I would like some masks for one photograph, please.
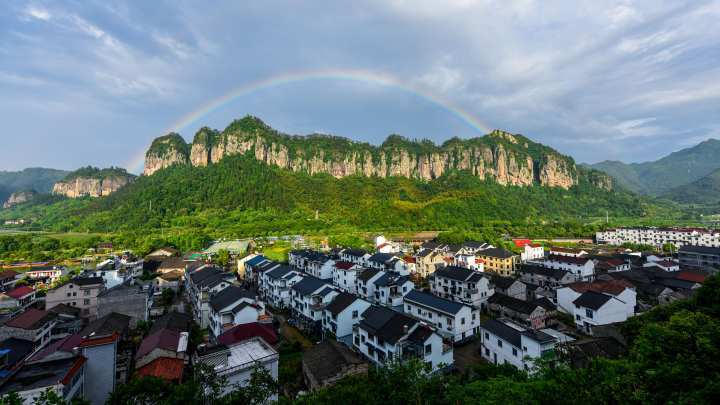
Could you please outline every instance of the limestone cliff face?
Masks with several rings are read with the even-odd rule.
[[[145,175],[150,175],[161,169],[178,164],[187,164],[189,161],[188,147],[183,138],[179,134],[173,133],[155,139],[146,153],[145,159],[144,172]]]
[[[11,208],[17,205],[30,201],[36,197],[37,193],[33,190],[27,190],[23,191],[17,191],[12,193],[8,199],[3,205],[3,208]]]
[[[316,135],[304,137],[290,136],[276,132],[256,118],[247,117],[232,123],[222,133],[205,128],[198,131],[192,145],[180,145],[177,134],[171,134],[157,139],[146,155],[145,174],[149,175],[162,168],[177,164],[189,164],[200,166],[217,163],[227,156],[239,154],[248,154],[267,164],[290,170],[312,174],[326,173],[338,178],[351,175],[376,176],[380,177],[397,176],[427,180],[435,179],[450,171],[459,170],[469,172],[482,179],[493,180],[503,185],[529,186],[536,184],[552,187],[570,188],[578,183],[574,162],[551,149],[535,143],[522,136],[496,130],[484,137],[464,140],[454,139],[438,146],[429,141],[415,142],[395,135],[390,137],[379,147],[342,138]],[[161,151],[158,145],[164,145]]]
[[[124,176],[110,176],[105,178],[85,177],[76,177],[57,182],[54,186],[52,192],[57,195],[63,195],[70,198],[77,198],[86,196],[95,197],[99,197],[106,196],[116,191],[130,182],[132,178]]]

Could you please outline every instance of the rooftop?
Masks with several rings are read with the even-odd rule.
[[[177,381],[182,379],[185,364],[183,359],[173,358],[159,357],[150,362],[142,367],[138,368],[136,371],[139,376],[151,376],[160,378],[167,381]]]
[[[603,305],[613,298],[612,296],[598,292],[589,290],[583,293],[576,299],[573,302],[575,305],[596,310],[600,309]]]
[[[4,326],[28,330],[35,330],[41,328],[56,318],[57,314],[47,311],[39,310],[34,308],[30,308],[25,311],[17,315],[8,321]]]
[[[272,325],[255,322],[254,323],[240,324],[222,333],[218,338],[218,343],[229,346],[256,337],[261,337],[266,342],[274,346],[278,341],[277,335]]]
[[[80,356],[76,356],[52,361],[37,363],[26,364],[4,383],[0,389],[0,395],[4,395],[9,393],[33,390],[53,386],[57,384],[69,384],[77,373],[85,364],[87,358]]]
[[[438,297],[434,295],[416,290],[412,290],[405,296],[404,300],[430,308],[443,313],[454,315],[461,311],[466,305]]]
[[[344,345],[333,340],[325,340],[310,348],[304,352],[302,360],[305,370],[312,374],[317,381],[321,382],[329,378],[334,377],[343,373],[350,367],[364,363],[359,357]]]

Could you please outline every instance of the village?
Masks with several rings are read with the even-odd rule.
[[[456,373],[478,364],[507,364],[532,374],[539,361],[565,361],[581,367],[596,357],[618,358],[628,347],[619,330],[623,322],[656,306],[690,297],[720,265],[720,234],[702,229],[620,228],[597,233],[594,243],[583,243],[570,247],[520,238],[511,239],[512,251],[479,240],[450,245],[429,237],[394,240],[377,234],[368,250],[335,246],[304,247],[291,250],[281,259],[272,259],[252,240],[217,241],[202,252],[181,252],[171,247],[159,248],[140,258],[129,252],[114,252],[111,244],[97,246],[103,260],[72,270],[59,265],[31,263],[22,271],[7,267],[0,274],[0,396],[15,393],[30,402],[49,390],[67,401],[81,397],[93,404],[104,404],[118,388],[135,378],[156,377],[171,383],[181,383],[200,367],[209,367],[224,380],[223,394],[248,385],[260,367],[279,385],[269,400],[300,395],[331,385],[347,376],[366,373],[373,367],[387,367],[412,360],[424,363],[427,373]],[[652,251],[638,251],[619,246],[628,243],[652,245]]]

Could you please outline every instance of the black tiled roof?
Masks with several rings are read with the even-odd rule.
[[[358,279],[364,282],[366,282],[376,275],[381,271],[377,269],[364,269],[357,277]]]
[[[509,277],[504,277],[496,275],[491,277],[491,279],[494,285],[502,289],[506,289],[512,286],[513,283],[515,283],[516,279]]]
[[[393,254],[387,253],[376,253],[374,254],[368,258],[368,261],[374,262],[380,264],[384,264],[395,257]]]
[[[360,327],[377,336],[381,339],[394,344],[405,335],[405,326],[410,330],[418,321],[405,315],[387,308],[376,306],[372,306],[363,313],[363,319],[360,323]]]
[[[606,294],[596,292],[591,290],[583,293],[578,298],[573,301],[573,304],[584,307],[592,309],[597,310],[603,306],[607,302],[612,298],[611,296]]]
[[[357,298],[353,295],[345,292],[342,292],[335,296],[333,300],[326,308],[333,316],[336,316],[348,307],[354,303]]]
[[[509,326],[504,323],[497,320],[491,319],[481,324],[481,328],[484,329],[506,341],[512,345],[518,348],[521,346],[521,332],[516,329]]]
[[[401,285],[405,283],[405,282],[409,280],[409,276],[399,276],[397,273],[387,272],[377,279],[374,283],[376,286],[381,287],[396,285]]]
[[[352,256],[357,257],[361,257],[365,255],[366,253],[366,251],[361,249],[345,249],[342,253]]]
[[[309,295],[313,293],[322,287],[328,285],[327,282],[318,278],[307,275],[303,279],[292,286],[291,288],[296,291],[302,295]]]
[[[492,304],[507,308],[513,311],[523,314],[529,315],[540,305],[536,303],[525,301],[496,292],[488,300],[488,304]]]
[[[679,253],[697,253],[711,255],[720,255],[720,248],[702,246],[690,245],[684,245],[679,249]]]
[[[87,285],[103,284],[103,282],[104,282],[102,277],[76,277],[72,279],[72,283],[82,286]]]
[[[275,279],[279,279],[292,272],[295,271],[291,266],[286,265],[282,265],[266,273],[266,276]]]
[[[490,248],[482,250],[477,253],[480,256],[485,256],[506,259],[517,255],[505,249],[499,248]]]
[[[246,298],[254,300],[255,296],[253,292],[237,286],[230,286],[214,294],[210,299],[210,307],[217,312],[231,305],[241,299]]]
[[[109,335],[113,333],[117,333],[124,335],[129,329],[129,324],[132,317],[119,313],[113,312],[109,314],[90,323],[90,324],[80,331],[80,336],[87,336],[94,333],[97,336],[102,336]]]
[[[456,266],[448,266],[444,267],[438,267],[434,273],[434,277],[439,277],[452,279],[458,281],[466,281],[476,274],[482,276],[480,273],[474,270],[462,267]]]
[[[405,300],[442,312],[453,315],[457,314],[465,305],[438,297],[434,295],[416,290],[412,290],[405,296]]]
[[[528,265],[522,265],[517,271],[523,273],[535,274],[537,275],[555,279],[556,280],[560,280],[568,274],[569,272],[565,270],[548,268],[540,266]]]

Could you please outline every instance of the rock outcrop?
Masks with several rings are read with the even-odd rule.
[[[114,168],[106,169],[100,169],[89,167],[75,171],[62,180],[55,183],[52,193],[56,195],[62,195],[71,198],[76,198],[88,196],[93,197],[99,197],[106,196],[116,191],[125,186],[134,180],[134,176],[128,173],[123,169]]]
[[[12,193],[8,199],[3,205],[3,208],[7,209],[23,203],[28,202],[35,198],[37,196],[37,192],[33,190],[25,190],[23,191],[17,191]]]
[[[355,175],[386,177],[399,176],[424,180],[431,180],[453,171],[466,171],[482,179],[492,180],[503,185],[528,186],[537,184],[549,187],[569,188],[579,183],[577,170],[573,160],[549,148],[531,141],[523,136],[497,130],[483,137],[463,140],[454,138],[440,145],[427,141],[412,141],[397,135],[391,135],[380,147],[339,137],[323,135],[291,136],[279,133],[253,116],[232,122],[222,133],[205,127],[198,131],[192,144],[186,144],[178,134],[173,133],[156,139],[146,154],[144,174],[149,175],[163,168],[178,164],[191,164],[195,166],[206,166],[217,162],[230,155],[249,154],[259,161],[282,168],[310,174],[326,173],[336,177]]]

